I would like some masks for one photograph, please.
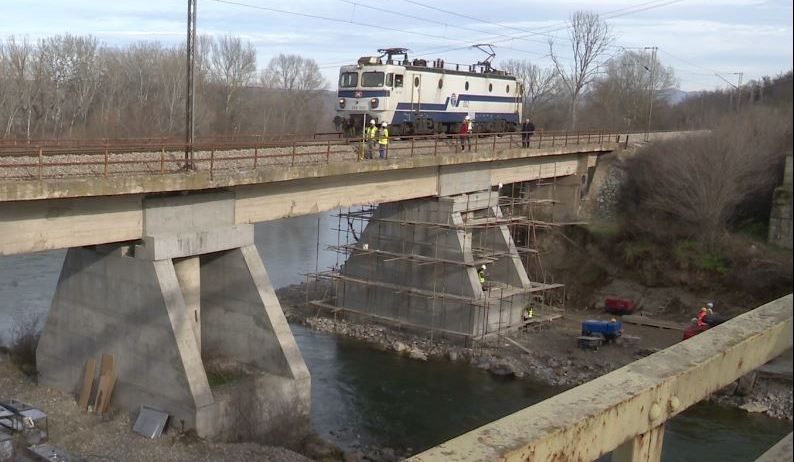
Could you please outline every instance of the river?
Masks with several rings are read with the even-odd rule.
[[[382,446],[410,452],[420,451],[466,431],[554,395],[562,390],[527,380],[500,379],[472,367],[446,361],[417,361],[374,349],[360,343],[293,325],[293,332],[312,375],[312,423],[317,432],[343,447]],[[751,461],[792,430],[791,423],[703,402],[672,420],[666,428],[663,460],[671,462],[734,461]],[[326,246],[337,242],[337,219],[329,213],[264,223],[256,225],[256,243],[274,285],[280,287],[306,280],[302,274],[342,263]],[[20,256],[0,257],[0,345],[11,338],[14,323],[44,316],[48,310],[65,251],[55,251]]]

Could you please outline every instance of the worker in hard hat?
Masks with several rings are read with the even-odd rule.
[[[531,304],[527,304],[527,305],[522,316],[522,320],[526,322],[533,318],[534,314],[534,312],[533,308]]]
[[[708,309],[706,306],[702,306],[704,307],[701,307],[696,317],[696,325],[697,327],[701,327],[707,325],[705,321],[706,316],[708,316]]]
[[[387,123],[385,121],[381,123],[381,127],[377,134],[378,143],[379,147],[379,155],[380,159],[387,159],[388,151],[389,136],[389,132],[387,127]]]
[[[481,286],[483,291],[486,290],[486,265],[482,264],[478,272],[478,275]]]
[[[463,122],[460,127],[459,131],[461,146],[461,151],[465,151],[467,145],[470,152],[471,150],[471,136],[473,125],[470,116],[466,115]]]
[[[365,131],[365,138],[367,146],[367,150],[365,155],[365,159],[373,159],[373,156],[377,139],[377,134],[378,130],[374,119],[371,119],[368,126]]]

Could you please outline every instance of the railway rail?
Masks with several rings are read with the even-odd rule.
[[[194,171],[209,171],[211,175],[223,175],[245,170],[280,167],[291,167],[339,162],[362,161],[365,148],[360,138],[342,138],[340,133],[317,133],[310,138],[285,140],[255,136],[215,137],[190,145],[171,139],[140,138],[109,140],[0,140],[0,181],[36,181],[66,178],[177,174],[185,174]],[[397,137],[389,144],[388,159],[447,154],[460,151],[460,136],[443,134]],[[580,131],[537,131],[530,139],[530,149],[541,149],[559,146],[611,142],[628,142],[628,134],[604,130],[584,130]],[[471,151],[476,152],[522,148],[521,132],[500,133],[475,135],[471,136]]]

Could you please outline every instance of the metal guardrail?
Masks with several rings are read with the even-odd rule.
[[[0,180],[35,180],[133,175],[177,174],[192,170],[210,171],[210,174],[270,167],[287,167],[361,160],[366,147],[360,138],[348,139],[339,138],[323,140],[295,140],[287,142],[265,142],[235,139],[189,145],[166,140],[160,143],[145,139],[118,140],[112,143],[65,140],[38,144],[0,144]],[[441,155],[460,151],[460,135],[395,136],[391,142],[388,151],[389,158],[399,158]],[[610,142],[627,142],[629,135],[601,130],[545,132],[538,129],[530,139],[528,147],[536,149],[573,145]],[[521,132],[470,135],[470,152],[482,152],[521,148],[523,141]],[[322,133],[315,136],[336,135],[335,133]]]
[[[603,376],[448,441],[408,459],[412,462],[444,461],[453,462],[495,461],[592,461],[611,451],[613,462],[660,461],[665,422],[720,389],[771,360],[792,346],[792,295],[789,294],[700,334]]]

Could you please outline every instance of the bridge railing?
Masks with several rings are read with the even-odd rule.
[[[187,171],[206,171],[213,175],[255,169],[299,166],[363,160],[369,148],[361,138],[347,139],[333,137],[334,133],[317,134],[328,139],[282,141],[241,138],[220,139],[190,145],[170,140],[134,139],[116,140],[112,143],[82,140],[52,140],[38,144],[0,144],[0,180],[41,180],[45,179],[168,174],[183,173]],[[522,133],[514,132],[470,135],[468,151],[487,152],[523,148],[541,149],[573,145],[625,141],[628,136],[602,130],[560,131],[538,131],[528,140],[522,139]],[[392,159],[432,156],[460,152],[461,139],[460,135],[395,136],[389,144],[388,157]]]
[[[463,462],[486,461],[592,461],[611,451],[613,462],[660,461],[665,422],[720,389],[771,360],[792,346],[792,295],[789,294],[700,334],[563,393],[462,435],[410,458],[410,462],[447,461]],[[707,453],[702,460],[710,460]]]

